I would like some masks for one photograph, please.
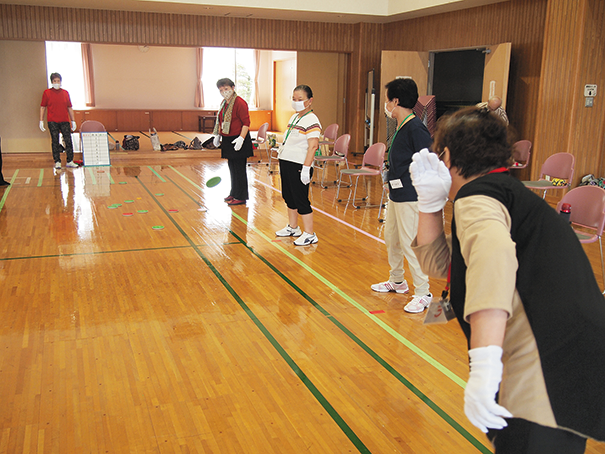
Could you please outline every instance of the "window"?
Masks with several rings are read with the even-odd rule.
[[[216,82],[222,78],[229,78],[234,81],[236,93],[245,100],[249,106],[253,105],[254,89],[254,76],[255,72],[254,61],[254,51],[250,49],[218,48],[204,48],[203,55],[203,69],[202,82],[204,89],[204,96],[205,108],[215,109],[219,108],[223,100],[216,86]]]
[[[47,76],[47,84],[49,88],[51,87],[50,74],[56,72],[62,75],[62,87],[69,92],[72,103],[74,109],[82,109],[86,108],[84,83],[83,66],[81,43],[77,42],[58,42],[46,41],[46,48]]]

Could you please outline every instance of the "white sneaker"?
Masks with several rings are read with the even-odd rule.
[[[75,163],[72,161],[73,162],[68,162],[66,165],[66,167],[71,168],[78,168],[79,166]]]
[[[317,243],[318,242],[318,238],[317,237],[314,233],[312,234],[306,233],[308,232],[303,232],[301,236],[296,240],[294,241],[294,245],[299,246],[305,246]]]
[[[302,235],[302,231],[299,227],[293,228],[289,225],[286,226],[286,227],[276,232],[275,231],[276,236],[281,237],[287,237],[291,236],[295,237],[299,237]]]
[[[430,293],[424,296],[420,296],[414,295],[414,296],[411,302],[410,302],[404,307],[404,311],[411,313],[420,313],[424,311],[428,307],[430,303],[432,298],[432,294]]]
[[[61,162],[55,162],[54,167],[56,169],[60,169],[61,167]]]
[[[396,283],[388,281],[376,284],[371,285],[371,289],[377,292],[385,293],[387,292],[406,293],[410,290],[407,283],[404,279],[404,281],[400,283]]]

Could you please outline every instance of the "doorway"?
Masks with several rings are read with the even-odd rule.
[[[431,62],[430,66],[431,70],[429,74],[429,94],[434,95],[436,100],[436,115],[437,119],[446,113],[455,111],[463,107],[474,105],[481,102],[485,60],[485,49],[431,52],[429,57]]]

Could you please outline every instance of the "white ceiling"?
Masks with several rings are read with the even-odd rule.
[[[153,12],[267,19],[278,19],[308,21],[347,23],[367,22],[372,23],[383,23],[447,12],[496,3],[509,0],[329,0],[279,0],[215,0],[212,4],[204,3],[205,0],[16,0],[0,1],[0,3],[13,4],[112,10]]]

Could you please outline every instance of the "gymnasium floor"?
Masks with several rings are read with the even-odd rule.
[[[13,184],[0,190],[0,326],[2,355],[0,359],[0,453],[457,453],[492,452],[483,434],[469,423],[463,413],[463,388],[468,374],[465,341],[457,324],[424,326],[424,314],[410,315],[401,310],[411,296],[373,293],[369,285],[389,278],[387,259],[377,208],[359,210],[335,200],[335,189],[311,188],[318,245],[297,249],[290,238],[276,239],[274,232],[288,224],[277,173],[269,174],[265,164],[248,167],[250,198],[246,206],[228,207],[223,201],[230,187],[226,161],[202,152],[141,152],[112,156],[112,166],[54,170],[49,156],[24,159],[4,155],[4,177]],[[605,445],[589,442],[588,453],[605,453]],[[214,175],[222,178],[220,185],[208,189],[204,183]],[[370,194],[375,202],[380,196],[381,185],[373,181]],[[431,280],[431,291],[440,293],[445,282]]]

